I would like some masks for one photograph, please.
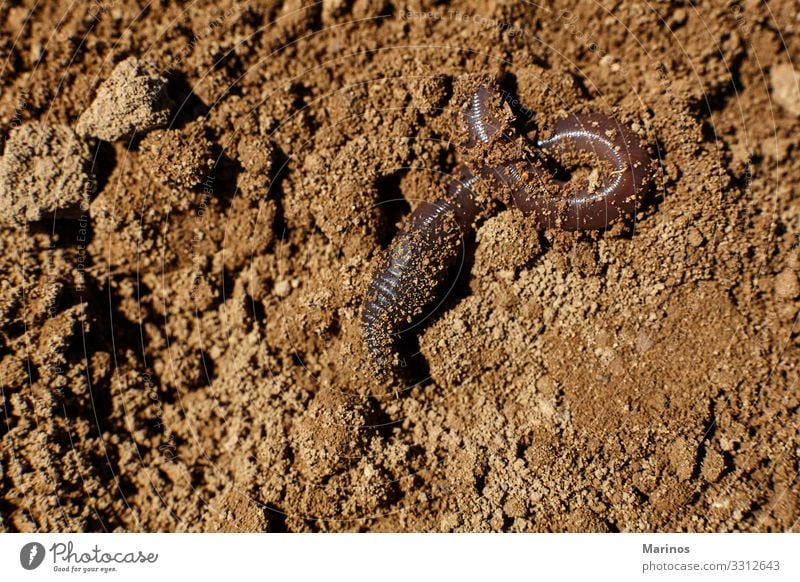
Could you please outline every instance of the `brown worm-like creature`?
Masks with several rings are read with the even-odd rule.
[[[473,160],[474,174],[466,164],[459,166],[444,198],[435,202],[422,202],[406,219],[399,234],[392,242],[385,258],[374,274],[363,303],[362,320],[364,340],[380,376],[387,377],[390,370],[400,362],[394,348],[396,335],[415,323],[425,307],[431,304],[447,274],[458,260],[463,238],[473,227],[479,208],[471,189],[479,179],[488,179],[498,188],[498,196],[517,207],[543,229],[556,227],[568,230],[601,229],[620,219],[632,215],[650,180],[650,158],[637,136],[614,120],[599,114],[579,114],[557,121],[549,138],[536,142],[536,147],[548,153],[561,154],[588,153],[611,167],[603,184],[576,189],[552,176],[539,161],[516,159],[500,163],[487,163],[485,159]],[[469,154],[483,144],[492,149],[493,144],[511,144],[524,138],[503,132],[504,124],[493,112],[493,101],[500,95],[482,84],[472,96],[464,117],[466,129],[465,151]],[[522,151],[512,147],[509,151]]]
[[[435,298],[437,289],[457,260],[464,236],[471,229],[477,210],[470,188],[477,180],[464,165],[456,170],[462,175],[448,186],[446,197],[438,202],[421,202],[407,219],[401,231],[392,242],[388,254],[372,280],[363,306],[362,319],[365,342],[381,373],[387,370],[394,354],[393,348],[395,337],[402,329],[413,324],[423,308]]]

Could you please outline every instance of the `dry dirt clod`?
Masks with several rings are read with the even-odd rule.
[[[770,72],[770,79],[772,90],[772,96],[777,103],[788,112],[796,116],[800,116],[800,89],[798,85],[800,82],[800,78],[794,69],[791,64],[787,63],[773,66]]]
[[[83,209],[88,208],[88,201],[94,187],[94,182],[88,170],[92,161],[89,146],[71,129],[63,125],[51,125],[39,122],[33,122],[17,128],[11,132],[4,154],[0,161],[0,216],[5,224],[15,221],[20,223],[38,221],[55,215],[61,218],[77,218]]]
[[[240,140],[237,147],[237,156],[244,169],[239,181],[240,190],[245,197],[252,201],[257,201],[264,198],[268,195],[269,186],[275,153],[275,149],[268,139],[253,135],[245,135]]]
[[[525,219],[520,210],[513,209],[488,219],[477,232],[478,247],[476,251],[475,264],[475,272],[490,273],[519,268],[532,261],[542,252],[537,233],[530,221]]]
[[[191,189],[201,183],[213,164],[211,153],[212,143],[206,136],[203,126],[196,121],[179,130],[167,129],[157,129],[145,136],[140,145],[142,160],[152,176],[164,185],[176,188]]]
[[[78,120],[77,129],[78,133],[111,142],[132,137],[135,133],[145,133],[154,128],[166,125],[169,120],[172,103],[166,92],[167,80],[154,64],[130,56],[116,66],[109,77],[99,86],[94,100]]]

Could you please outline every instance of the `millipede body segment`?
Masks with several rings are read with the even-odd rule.
[[[650,158],[635,134],[613,119],[596,113],[572,115],[556,122],[549,137],[536,141],[534,149],[557,159],[574,155],[588,155],[602,163],[606,169],[599,183],[588,183],[580,187],[556,178],[542,161],[524,156],[524,137],[515,134],[503,118],[499,92],[481,84],[472,95],[463,116],[465,135],[462,148],[470,159],[457,167],[454,178],[441,200],[420,203],[406,219],[374,274],[366,294],[362,311],[362,326],[365,343],[380,375],[386,377],[399,360],[394,348],[396,336],[416,323],[425,308],[435,300],[440,287],[462,254],[464,237],[470,232],[481,209],[472,189],[479,180],[488,180],[500,201],[518,208],[541,228],[559,228],[567,230],[602,229],[616,221],[631,216],[647,188],[651,177]],[[510,157],[500,162],[487,161],[497,150]]]
[[[394,354],[393,346],[396,335],[413,324],[422,311],[435,297],[439,286],[459,258],[465,234],[469,232],[477,210],[470,189],[477,179],[465,166],[460,166],[461,178],[453,181],[448,187],[446,197],[435,202],[421,202],[407,219],[401,231],[392,242],[389,251],[374,275],[363,304],[362,319],[365,342],[380,372],[385,371]]]

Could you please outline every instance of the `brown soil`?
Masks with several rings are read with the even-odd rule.
[[[121,0],[25,2],[0,6],[0,151],[4,151],[4,179],[41,194],[13,212],[4,193],[0,245],[0,385],[2,389],[0,530],[9,531],[340,531],[654,531],[800,530],[800,335],[798,331],[800,97],[795,70],[800,19],[795,0],[686,3],[561,1],[549,3],[414,0],[200,1],[165,7]],[[452,114],[464,83],[476,75],[494,76],[518,100],[517,115],[533,136],[566,112],[592,110],[614,115],[639,134],[659,163],[654,184],[634,226],[603,233],[536,232],[516,210],[500,210],[476,231],[464,274],[420,331],[410,369],[422,381],[394,394],[365,374],[359,312],[372,271],[410,205],[439,198],[457,161]],[[53,215],[52,184],[91,184],[89,206],[76,216]],[[91,152],[86,169],[70,132],[98,97],[82,126],[90,136],[140,134],[113,142],[81,137]],[[42,123],[24,136],[64,135],[21,152],[13,141],[16,127]],[[112,70],[131,56],[151,64],[136,69],[139,90]],[[168,126],[148,132],[167,102],[173,105]]]

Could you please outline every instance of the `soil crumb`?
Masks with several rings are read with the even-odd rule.
[[[0,199],[2,203],[2,219],[4,223],[17,222],[36,222],[56,215],[61,218],[75,217],[87,210],[94,183],[90,170],[92,162],[89,145],[69,127],[38,122],[30,122],[11,131],[0,164]]]
[[[166,125],[170,118],[171,102],[166,92],[167,81],[154,64],[130,57],[116,65],[109,77],[98,88],[95,98],[78,120],[76,129],[80,134],[94,137],[111,142],[131,137],[137,133],[145,133],[154,128]]]

